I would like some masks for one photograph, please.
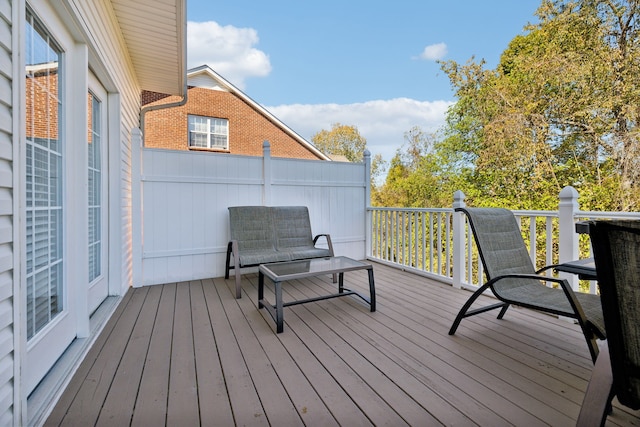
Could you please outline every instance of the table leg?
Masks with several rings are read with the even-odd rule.
[[[369,284],[370,292],[370,311],[375,313],[376,309],[376,304],[375,285],[374,281],[373,268],[369,268],[368,271]]]
[[[339,288],[339,293],[343,293],[344,291],[344,274],[345,273],[341,272],[339,274],[339,283],[338,290]]]
[[[277,333],[283,332],[283,308],[282,291],[281,282],[275,282],[275,287],[276,309],[276,317]]]
[[[258,295],[259,309],[263,308],[264,307],[262,302],[264,298],[264,275],[260,270],[259,272],[259,280]]]

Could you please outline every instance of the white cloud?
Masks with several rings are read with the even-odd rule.
[[[437,44],[433,44],[425,47],[423,51],[419,56],[420,59],[434,61],[439,60],[445,57],[448,52],[446,43],[439,43]]]
[[[250,28],[238,28],[230,25],[222,26],[213,21],[203,22],[197,22],[189,21],[187,25],[187,43],[188,67],[191,68],[206,64],[239,88],[244,90],[246,78],[256,76],[260,77],[268,75],[271,71],[271,66],[269,58],[264,52],[254,47],[259,41],[257,30]]]
[[[266,108],[288,126],[310,142],[314,134],[324,129],[329,131],[334,123],[338,123],[357,127],[359,132],[367,141],[367,147],[373,156],[380,153],[387,162],[391,159],[404,142],[404,133],[416,126],[427,132],[434,132],[444,126],[446,110],[453,102],[445,101],[421,101],[405,98],[397,98],[389,100],[378,100],[352,104],[284,105]]]

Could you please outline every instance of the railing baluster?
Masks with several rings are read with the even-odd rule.
[[[434,259],[434,245],[433,247],[434,239],[434,226],[433,228],[434,222],[433,217],[434,213],[430,211],[429,216],[429,224],[430,234],[429,255],[429,271],[433,271]]]
[[[553,256],[553,244],[554,246],[553,238],[553,217],[546,217],[546,252],[545,265],[550,265],[554,263]]]
[[[422,270],[426,270],[427,266],[427,231],[426,216],[425,212],[421,212],[420,215],[422,227],[422,257],[421,266]]]

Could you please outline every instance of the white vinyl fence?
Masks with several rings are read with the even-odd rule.
[[[336,255],[343,255],[358,259],[365,259],[366,211],[369,198],[369,176],[370,160],[367,152],[363,163],[352,163],[276,158],[271,158],[269,145],[265,140],[263,157],[243,156],[202,152],[176,151],[142,148],[138,158],[134,157],[134,194],[139,187],[140,197],[135,197],[132,208],[134,244],[134,286],[140,286],[193,280],[223,276],[229,233],[228,207],[244,205],[303,205],[309,208],[313,234],[330,233]]]

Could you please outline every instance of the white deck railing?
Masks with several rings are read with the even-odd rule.
[[[482,269],[466,218],[463,214],[454,212],[454,207],[465,207],[464,194],[458,191],[454,195],[453,207],[444,209],[371,207],[366,210],[371,228],[368,237],[368,258],[433,278],[457,287],[474,288],[484,282]],[[588,212],[578,210],[578,193],[571,187],[567,187],[560,192],[558,211],[513,211],[519,222],[532,260],[537,268],[551,264],[589,257],[591,252],[588,236],[576,233],[575,222],[588,219],[640,218],[640,212],[623,213],[619,212]],[[593,293],[597,291],[595,282],[580,284],[575,275],[563,275],[575,289]]]
[[[453,209],[417,208],[384,208],[369,208],[368,211],[371,216],[371,248],[370,257],[378,261],[433,276],[439,280],[451,282],[453,254],[453,242],[452,223]]]

